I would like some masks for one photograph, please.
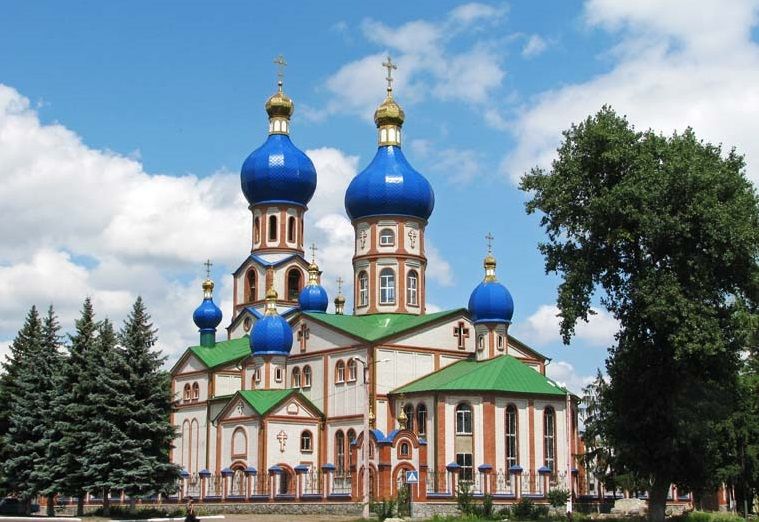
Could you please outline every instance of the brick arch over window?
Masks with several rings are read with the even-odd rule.
[[[245,458],[247,455],[247,435],[243,427],[238,427],[233,431],[231,449],[231,456],[233,461],[236,458]]]
[[[293,267],[287,273],[287,286],[286,299],[292,301],[297,301],[300,291],[302,287],[302,282],[303,278],[300,269]]]

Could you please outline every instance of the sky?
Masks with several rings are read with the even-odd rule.
[[[557,274],[547,274],[536,245],[545,238],[537,216],[526,216],[519,178],[532,167],[549,167],[564,130],[608,104],[638,127],[668,134],[691,126],[700,138],[746,155],[748,177],[759,182],[759,88],[758,1],[609,0],[518,2],[292,2],[192,1],[72,2],[5,0],[0,21],[0,307],[0,353],[6,351],[30,306],[54,305],[65,327],[70,329],[86,295],[92,297],[97,315],[121,323],[138,294],[146,300],[169,363],[199,339],[191,314],[202,298],[203,260],[212,259],[216,298],[228,321],[231,315],[231,275],[250,250],[250,214],[240,191],[239,170],[244,159],[266,139],[267,123],[263,105],[276,88],[275,56],[286,56],[285,90],[296,102],[290,137],[316,164],[319,184],[306,216],[306,243],[316,242],[325,287],[334,296],[337,276],[350,280],[353,231],[342,204],[346,185],[372,158],[377,146],[372,114],[385,95],[383,60],[389,53],[398,65],[393,93],[406,112],[403,147],[409,160],[433,185],[437,202],[427,228],[427,298],[429,311],[462,307],[481,278],[486,234],[493,233],[498,276],[514,296],[515,310],[511,333],[551,359],[547,374],[578,393],[601,367],[618,325],[598,304],[589,323],[580,325],[569,347],[560,342],[556,304]]]

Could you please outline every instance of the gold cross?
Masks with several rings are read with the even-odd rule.
[[[277,74],[278,78],[278,85],[280,92],[282,89],[284,74],[284,67],[287,66],[287,63],[281,54],[272,62],[278,66],[278,70]]]
[[[494,240],[494,236],[489,232],[485,237],[488,247],[488,254],[492,253],[492,241]]]
[[[204,265],[206,269],[206,273],[207,279],[210,279],[210,269],[212,265],[213,267],[213,263],[210,262],[210,259],[208,259],[202,264]]]
[[[397,65],[393,63],[391,58],[388,54],[387,61],[382,63],[382,66],[386,68],[388,72],[387,73],[386,79],[388,83],[387,89],[388,93],[392,93],[392,84],[393,80],[392,75],[392,70],[397,70]]]
[[[315,257],[315,253],[318,249],[315,244],[313,242],[310,248],[312,256],[312,263],[316,264],[315,263],[316,261]]]
[[[341,294],[342,285],[344,281],[342,277],[338,277],[336,281],[337,281],[338,289],[338,294]]]

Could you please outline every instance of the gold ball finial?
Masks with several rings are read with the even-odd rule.
[[[209,293],[213,291],[214,287],[214,283],[210,278],[203,281],[202,286],[204,293]]]
[[[492,254],[492,241],[494,240],[494,236],[489,232],[485,237],[487,244],[488,248],[488,252],[484,260],[483,264],[485,271],[485,281],[495,281],[496,279],[495,273],[496,263],[496,258]]]
[[[272,287],[270,287],[267,291],[265,296],[266,300],[274,300],[276,301],[278,297],[278,294],[276,290]]]
[[[288,119],[291,117],[294,111],[294,103],[283,91],[284,68],[287,64],[283,56],[280,55],[273,61],[278,67],[278,73],[277,92],[268,99],[265,105],[266,111],[270,118],[278,117]]]

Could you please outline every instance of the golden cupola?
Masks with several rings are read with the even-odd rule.
[[[383,102],[379,105],[374,114],[374,120],[378,130],[378,142],[380,146],[387,145],[400,145],[401,141],[401,130],[405,117],[405,113],[398,103],[393,98],[392,79],[392,71],[397,68],[388,55],[387,61],[383,63],[383,67],[387,68],[387,92],[386,97]]]
[[[280,54],[274,62],[280,69],[278,73],[277,92],[268,99],[265,105],[266,111],[269,117],[269,134],[289,134],[289,121],[294,111],[294,104],[291,98],[283,92],[283,67],[288,65]]]

